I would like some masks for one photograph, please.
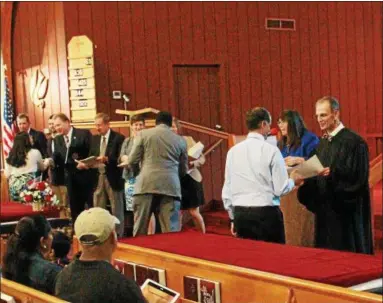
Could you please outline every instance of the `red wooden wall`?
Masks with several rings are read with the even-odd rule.
[[[32,123],[37,129],[41,129],[47,125],[48,118],[52,113],[63,112],[69,114],[69,98],[67,74],[67,66],[63,3],[61,2],[15,2],[14,7],[12,45],[13,83],[14,87],[13,92],[16,104],[16,109],[17,113],[24,112],[28,113]],[[47,94],[45,98],[46,104],[45,108],[37,107],[32,103],[29,91],[31,78],[38,68],[49,80],[49,86]]]
[[[37,128],[43,128],[49,114],[60,110],[69,113],[66,62],[66,44],[75,35],[87,35],[95,45],[95,63],[98,110],[110,113],[114,120],[124,118],[114,114],[115,109],[123,107],[122,101],[111,100],[112,90],[120,90],[133,96],[127,108],[134,109],[149,106],[179,114],[179,105],[175,103],[175,94],[178,90],[174,75],[174,65],[215,65],[219,67],[220,87],[220,110],[219,121],[225,131],[240,134],[245,132],[244,117],[245,111],[254,106],[264,106],[270,110],[275,120],[282,109],[295,109],[301,112],[309,128],[319,133],[319,129],[314,118],[314,103],[321,96],[330,94],[338,97],[341,103],[341,118],[345,124],[368,138],[372,157],[381,150],[381,141],[375,141],[375,137],[382,137],[382,2],[64,2],[35,2],[19,2],[15,6],[12,43],[14,92],[18,111],[27,110]],[[38,65],[49,78],[50,83],[46,109],[42,110],[31,104],[28,95],[28,78]],[[296,19],[296,31],[265,30],[265,17]],[[201,100],[190,100],[195,107],[192,114],[201,116],[201,121],[208,120]]]

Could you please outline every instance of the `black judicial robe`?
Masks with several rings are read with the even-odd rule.
[[[330,140],[322,138],[313,153],[317,155],[324,167],[330,167],[330,175],[326,177],[319,176],[305,180],[304,184],[298,189],[298,200],[316,215],[316,229],[315,233],[316,247],[361,253],[371,254],[373,250],[369,182],[369,164],[368,147],[364,139],[349,129],[345,128]]]

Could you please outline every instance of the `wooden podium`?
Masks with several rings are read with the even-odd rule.
[[[284,219],[285,232],[286,240],[286,244],[299,246],[310,247],[314,247],[315,233],[315,215],[308,210],[298,201],[297,194],[297,190],[295,190],[286,195],[281,198],[281,209],[283,213]]]

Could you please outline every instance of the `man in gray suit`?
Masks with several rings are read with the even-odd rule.
[[[147,235],[149,219],[154,206],[159,205],[159,219],[162,233],[178,231],[171,227],[170,217],[174,211],[175,205],[175,201],[181,199],[181,191],[180,178],[186,174],[187,170],[187,146],[184,139],[176,134],[171,130],[172,122],[172,115],[167,112],[161,112],[157,115],[155,128],[142,130],[135,140],[131,152],[128,157],[128,164],[133,164],[141,162],[141,171],[137,178],[134,191],[133,206],[135,221],[134,225],[133,236],[142,235]]]

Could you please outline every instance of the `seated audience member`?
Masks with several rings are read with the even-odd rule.
[[[14,201],[20,201],[19,195],[21,191],[29,181],[35,178],[38,172],[46,170],[49,166],[49,160],[43,161],[41,153],[36,149],[32,148],[32,143],[29,135],[25,132],[21,132],[16,135],[13,146],[6,160],[5,169],[5,175],[8,179],[10,198]]]
[[[191,162],[192,169],[181,179],[181,188],[182,192],[181,207],[182,212],[187,211],[189,212],[195,225],[200,232],[204,233],[206,232],[204,221],[202,216],[199,211],[199,207],[204,204],[204,193],[202,183],[202,176],[198,168],[204,164],[206,160],[202,153],[199,158]],[[172,129],[175,133],[180,135],[181,129],[180,123],[177,118],[173,118]],[[196,144],[192,137],[188,136],[183,136],[187,144],[187,151]],[[182,219],[178,220],[183,224],[182,223]]]
[[[51,227],[47,219],[40,214],[35,216],[21,218],[18,223],[13,234],[9,238],[6,252],[3,261],[3,277],[10,280],[14,281],[53,295],[56,276],[61,271],[61,267],[48,261],[47,258],[50,252],[53,238]]]
[[[69,260],[67,256],[69,252],[71,247],[71,243],[69,237],[64,233],[60,231],[56,231],[53,233],[52,252],[55,263],[63,267],[69,264]]]
[[[286,166],[295,166],[307,160],[310,155],[318,144],[320,139],[313,133],[307,130],[307,129],[302,118],[297,111],[289,110],[284,110],[281,114],[278,120],[278,125],[282,136],[278,143],[278,145],[285,160]]]
[[[133,202],[134,188],[136,181],[138,175],[140,170],[140,164],[136,163],[124,168],[122,177],[125,181],[124,188],[126,205],[125,206],[125,235],[129,237],[133,235]],[[145,120],[143,116],[135,115],[130,118],[130,126],[131,136],[125,139],[122,145],[120,153],[120,162],[125,162],[128,160],[128,156],[133,146],[134,141],[136,137],[141,130],[145,128]]]
[[[114,302],[146,302],[140,289],[134,281],[129,279],[124,276],[113,267],[111,263],[112,255],[117,245],[116,225],[119,224],[119,220],[104,209],[96,207],[84,211],[78,216],[74,226],[76,235],[80,242],[82,249],[82,253],[79,258],[74,260],[66,267],[62,271],[57,278],[55,291],[55,295],[65,300],[72,302],[91,302],[95,303]]]

